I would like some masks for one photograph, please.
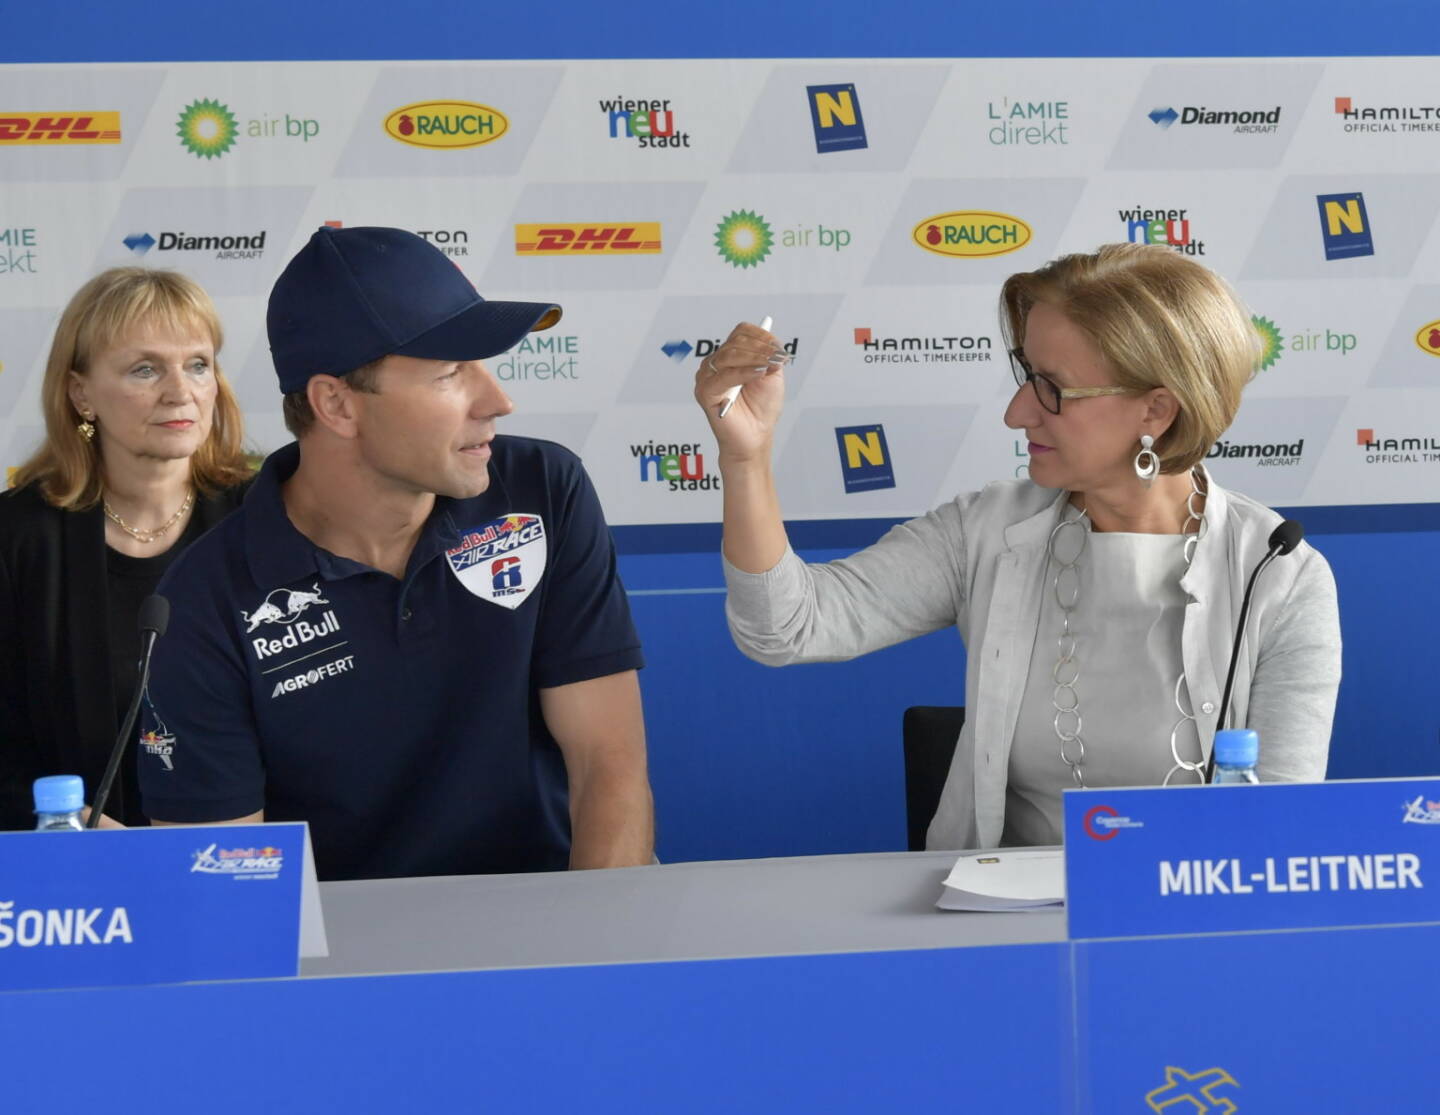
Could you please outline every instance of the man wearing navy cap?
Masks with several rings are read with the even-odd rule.
[[[267,327],[288,426],[299,441],[269,456],[242,507],[175,561],[160,589],[172,602],[169,631],[156,648],[140,762],[145,812],[159,824],[308,820],[322,879],[526,871],[642,864],[652,859],[653,816],[636,671],[643,663],[599,503],[577,457],[554,443],[496,435],[495,422],[514,407],[482,362],[560,319],[558,305],[484,301],[445,254],[411,233],[385,228],[320,229],[288,265],[270,295]]]

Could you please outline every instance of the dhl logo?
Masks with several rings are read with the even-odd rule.
[[[0,114],[0,144],[21,145],[117,144],[121,142],[121,114],[117,111],[107,112],[70,113],[58,112],[14,112]]]
[[[594,223],[516,224],[516,254],[521,255],[552,255],[609,253],[632,254],[656,254],[662,251],[661,226],[660,222]]]

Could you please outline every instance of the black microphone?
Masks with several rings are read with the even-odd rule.
[[[1260,574],[1274,558],[1287,554],[1294,550],[1303,539],[1304,531],[1302,524],[1294,520],[1283,520],[1272,532],[1268,540],[1267,552],[1257,565],[1249,580],[1243,597],[1231,659],[1216,724],[1217,732],[1224,728],[1231,700],[1234,679],[1247,622],[1254,588]],[[1204,783],[1213,781],[1215,763],[1214,744],[1205,768]]]
[[[153,593],[140,603],[138,624],[141,638],[141,651],[137,686],[121,726],[100,784],[91,805],[87,829],[97,828],[139,713],[139,708],[148,684],[151,658],[156,640],[166,632],[170,609],[167,598]]]

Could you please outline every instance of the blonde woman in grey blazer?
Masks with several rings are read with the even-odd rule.
[[[1342,658],[1334,579],[1324,558],[1305,543],[1265,573],[1255,592],[1226,725],[1216,722],[1245,582],[1281,518],[1275,512],[1214,482],[1200,461],[1232,421],[1257,362],[1258,341],[1247,313],[1223,279],[1163,246],[1112,245],[1010,277],[1002,289],[1002,322],[1018,387],[1003,420],[1028,438],[1030,477],[973,491],[894,529],[873,546],[841,561],[807,566],[789,548],[771,472],[772,438],[783,404],[784,354],[772,334],[743,323],[697,373],[695,392],[717,438],[723,483],[727,614],[737,647],[765,665],[843,660],[951,625],[967,645],[966,720],[928,841],[931,849],[1060,843],[1060,793],[1066,787],[1197,783],[1219,726],[1248,726],[1259,731],[1261,780],[1322,780]],[[724,418],[718,416],[726,391],[739,384],[742,393]]]

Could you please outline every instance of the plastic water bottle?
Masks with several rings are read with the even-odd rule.
[[[1253,729],[1218,731],[1214,738],[1215,770],[1213,784],[1259,784],[1255,770],[1259,750],[1258,735]]]
[[[37,820],[36,831],[48,832],[85,831],[81,812],[84,806],[83,780],[77,775],[58,775],[39,778],[34,782],[33,791]]]

